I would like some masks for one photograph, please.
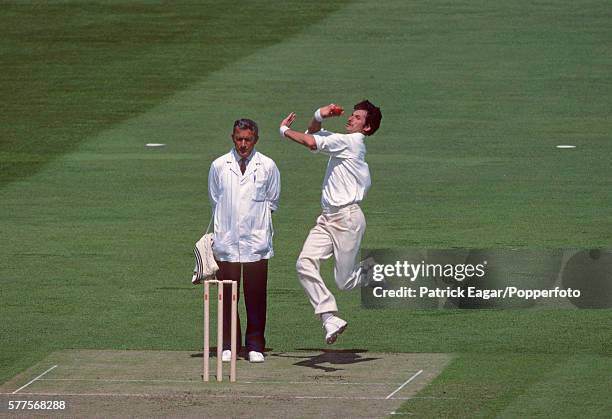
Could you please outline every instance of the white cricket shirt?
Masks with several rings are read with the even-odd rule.
[[[272,244],[273,231],[271,213],[278,208],[280,189],[280,174],[273,160],[255,150],[251,154],[245,173],[241,173],[239,162],[240,158],[234,147],[229,153],[215,160],[211,166],[208,179],[208,193],[214,216],[213,254],[217,260],[232,262],[253,262],[263,259],[268,259],[274,255]]]
[[[322,190],[321,205],[323,209],[330,209],[334,207],[340,207],[361,202],[364,198],[371,184],[370,174],[368,165],[365,161],[366,148],[364,142],[365,136],[360,133],[344,134],[334,133],[324,130],[313,134],[318,148],[313,152],[320,152],[330,156],[323,182]]]

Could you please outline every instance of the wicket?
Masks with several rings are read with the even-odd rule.
[[[210,283],[216,284],[218,288],[217,321],[217,381],[222,382],[222,371],[223,333],[223,294],[224,284],[231,284],[232,288],[231,305],[231,352],[230,375],[230,382],[236,382],[236,368],[237,346],[236,338],[237,328],[237,301],[238,297],[237,290],[237,281],[225,280],[204,280],[204,339],[203,362],[203,381],[209,381],[209,355],[210,350],[209,337],[209,317]]]

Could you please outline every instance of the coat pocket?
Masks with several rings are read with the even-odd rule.
[[[213,243],[212,247],[214,256],[218,260],[227,260],[231,256],[232,250],[233,239],[232,232],[224,232],[215,232],[213,238]]]
[[[258,183],[260,182],[256,182],[255,185],[255,191],[253,199],[255,201],[261,202],[266,200],[266,185],[264,182]]]
[[[269,230],[255,229],[251,231],[250,241],[251,253],[256,254],[263,256],[267,255],[272,249],[271,236],[269,233]]]

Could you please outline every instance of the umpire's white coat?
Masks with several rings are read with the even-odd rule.
[[[273,160],[253,149],[250,160],[243,176],[240,170],[240,158],[234,148],[229,153],[218,158],[211,165],[208,180],[208,193],[214,216],[213,252],[217,260],[232,262],[253,262],[263,259],[268,259],[274,255],[272,244],[273,231],[271,213],[277,209],[280,193],[280,174]]]

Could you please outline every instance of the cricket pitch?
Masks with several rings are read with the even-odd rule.
[[[237,362],[237,383],[229,383],[229,363],[224,364],[224,382],[215,382],[214,356],[211,360],[211,382],[205,383],[201,380],[202,368],[202,352],[154,351],[66,350],[50,354],[47,358],[0,386],[0,396],[4,413],[9,400],[64,400],[66,407],[63,411],[14,411],[24,417],[43,414],[97,417],[144,417],[161,416],[208,417],[388,417],[406,400],[418,398],[417,393],[435,378],[453,358],[450,354],[405,353],[374,353],[363,350],[335,350],[306,349],[293,352],[267,352],[265,364],[252,364],[241,357]]]

